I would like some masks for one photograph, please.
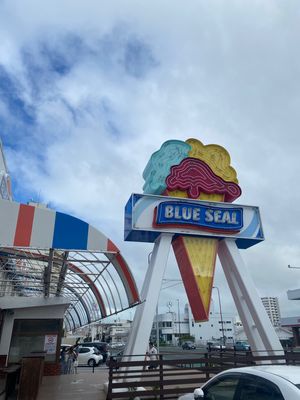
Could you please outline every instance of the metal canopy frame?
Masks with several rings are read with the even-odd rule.
[[[118,270],[114,265],[114,262],[118,263],[119,252],[105,251],[93,252],[85,250],[66,250],[13,247],[0,247],[0,297],[10,294],[27,297],[37,296],[46,298],[53,297],[63,297],[71,303],[65,314],[65,325],[67,330],[71,331],[77,328],[113,315],[137,305],[139,301],[133,304],[129,301],[124,284]]]

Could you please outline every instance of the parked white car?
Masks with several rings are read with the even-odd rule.
[[[300,366],[274,365],[266,365],[264,366],[259,366],[236,368],[221,372],[204,384],[201,388],[195,389],[194,393],[187,394],[179,397],[179,400],[198,400],[202,399],[213,400],[300,400]]]
[[[78,360],[78,364],[81,365],[85,365],[94,366],[99,365],[99,363],[103,361],[103,357],[97,349],[93,347],[87,347],[81,346],[79,347]]]

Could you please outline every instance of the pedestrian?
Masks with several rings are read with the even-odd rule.
[[[77,354],[76,350],[74,350],[74,356],[73,369],[73,373],[76,374],[78,373],[77,368],[79,364],[78,359],[78,352]]]
[[[79,340],[81,339],[77,339],[76,343],[72,346],[67,349],[66,371],[67,374],[76,373],[77,373],[78,360],[79,344]],[[75,362],[76,360],[76,364]]]
[[[150,363],[148,368],[149,370],[157,368],[157,364],[153,363],[153,361],[157,361],[158,359],[158,352],[153,342],[149,342],[149,349],[147,353],[148,356],[150,360]]]
[[[60,352],[60,362],[61,370],[61,374],[66,374],[67,372],[67,349],[64,347],[63,347]]]
[[[66,373],[69,374],[73,373],[74,369],[74,361],[75,357],[74,356],[74,352],[73,347],[71,347],[67,349],[66,364]]]

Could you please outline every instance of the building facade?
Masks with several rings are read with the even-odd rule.
[[[189,315],[190,333],[195,339],[196,344],[204,345],[208,342],[218,342],[230,345],[235,341],[235,318],[236,318],[233,314],[225,313],[221,313],[215,310],[213,301],[212,301],[210,314],[209,316],[209,320],[204,322],[196,322],[193,318],[190,310],[188,305],[186,306],[188,309]]]
[[[172,345],[176,345],[180,343],[182,339],[190,335],[189,328],[189,323],[187,313],[179,314],[172,311],[167,312],[162,314],[157,314],[154,319],[151,334],[151,339],[156,343],[159,336],[159,342]]]
[[[201,322],[195,322],[190,308],[188,304],[185,304],[184,313],[179,315],[179,314],[171,311],[155,316],[151,334],[151,338],[156,342],[158,336],[160,341],[168,344],[177,345],[190,338],[194,340],[197,345],[205,345],[211,341],[222,341],[229,345],[235,341],[235,316],[227,313],[221,314],[217,311],[214,311],[214,304],[212,300],[209,321]]]
[[[278,298],[276,297],[262,297],[261,299],[264,307],[266,310],[272,324],[275,327],[280,325],[280,318],[281,320]]]

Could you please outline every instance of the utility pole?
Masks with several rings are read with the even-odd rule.
[[[178,336],[179,340],[178,341],[180,345],[181,343],[181,331],[180,322],[181,324],[180,319],[180,310],[179,303],[179,299],[177,299],[178,307]]]
[[[156,311],[156,342],[158,343],[156,343],[158,354],[159,352],[159,328],[158,313],[158,304],[157,302]]]
[[[220,292],[218,287],[214,286],[213,285],[213,289],[217,289],[218,296],[219,308],[221,323],[222,339],[223,345],[225,345],[225,340],[224,327],[224,323],[223,318],[221,305]]]

